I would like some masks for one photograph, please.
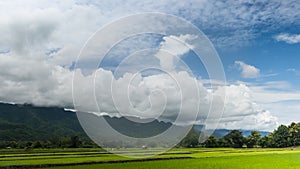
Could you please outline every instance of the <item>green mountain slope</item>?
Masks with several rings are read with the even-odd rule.
[[[0,141],[25,141],[48,140],[57,137],[79,136],[82,139],[88,139],[79,122],[77,118],[76,113],[63,110],[65,109],[54,107],[37,107],[30,105],[18,105],[6,104],[0,103]],[[154,120],[148,123],[138,123],[131,121],[124,117],[119,118],[113,117],[105,116],[105,120],[116,130],[124,134],[129,136],[142,138],[152,136],[160,133],[164,131],[169,128],[173,124],[157,121],[159,120]],[[89,118],[93,120],[90,121],[100,122],[96,118],[101,118],[93,114],[88,114]]]
[[[16,105],[6,104],[0,103],[0,141],[20,141],[27,140],[25,141],[44,140],[48,140],[54,137],[59,137],[72,136],[77,135],[83,137],[87,137],[84,132],[80,125],[74,112],[65,111],[61,108],[51,107],[37,107],[30,105]]]

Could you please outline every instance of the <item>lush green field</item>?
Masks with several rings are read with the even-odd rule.
[[[72,166],[56,166],[51,168],[67,169],[70,168],[74,169],[89,168],[142,168],[140,169],[162,168],[166,169],[171,168],[179,168],[194,169],[198,168],[219,169],[245,169],[260,168],[281,169],[300,168],[300,149],[242,149],[220,148],[209,149],[199,148],[195,148],[193,149],[174,149],[164,154],[152,157],[153,161],[146,161],[151,158],[143,159],[133,159],[114,155],[99,149],[66,149],[32,150],[28,151],[18,150],[0,150],[0,167],[36,165],[32,167],[39,167],[38,164],[45,168],[45,164],[72,164]],[[151,151],[144,153],[144,151],[140,149],[133,150],[133,152],[142,156],[150,155]],[[121,152],[125,152],[128,150],[114,150]],[[86,165],[78,165],[78,163],[85,164]]]
[[[262,169],[296,169],[300,167],[300,154],[295,155],[295,154],[268,154],[264,155],[239,156],[229,157],[220,157],[202,158],[179,160],[160,161],[142,162],[127,163],[119,164],[121,163],[115,164],[108,164],[88,165],[72,167],[57,167],[57,169],[61,169],[74,168],[72,169],[81,168],[93,169],[96,168],[108,168],[106,169],[120,168],[124,169],[128,168],[133,169],[137,168],[142,169],[158,168],[167,169],[179,168],[184,169],[197,169],[201,168],[206,169],[251,169],[255,168]]]

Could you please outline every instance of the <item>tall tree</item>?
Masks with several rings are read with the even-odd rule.
[[[71,138],[71,143],[70,148],[76,148],[80,147],[81,143],[81,142],[78,136],[74,136],[72,137]]]
[[[224,136],[224,138],[227,143],[229,147],[240,148],[242,148],[245,142],[245,139],[240,131],[236,130],[231,131],[229,134],[228,134]]]
[[[252,131],[250,135],[246,138],[246,143],[248,148],[252,148],[257,146],[258,144],[258,142],[261,136],[260,132],[253,130],[255,131]]]
[[[211,148],[214,147],[218,147],[218,145],[217,138],[214,136],[212,135],[208,137],[208,138],[204,143],[205,147]]]
[[[280,125],[273,133],[273,137],[274,141],[276,147],[287,147],[291,145],[291,140],[289,138],[289,131],[288,127],[284,125]]]
[[[292,123],[289,127],[288,125],[289,132],[289,136],[290,140],[289,140],[292,146],[296,146],[300,145],[300,123]]]

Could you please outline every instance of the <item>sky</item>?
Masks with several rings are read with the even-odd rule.
[[[102,113],[112,115],[124,115],[141,116],[149,118],[158,117],[163,113],[162,119],[174,118],[174,112],[181,112],[185,114],[186,119],[182,119],[181,123],[188,122],[195,116],[195,112],[200,112],[195,122],[202,123],[209,111],[209,103],[211,96],[222,97],[222,91],[226,91],[226,99],[218,104],[225,108],[217,128],[238,129],[251,129],[271,131],[281,124],[287,125],[294,121],[300,121],[300,51],[300,2],[296,0],[281,1],[277,0],[272,1],[232,0],[227,1],[207,0],[175,1],[171,0],[159,1],[117,0],[106,1],[78,0],[52,1],[47,0],[5,0],[0,3],[0,101],[11,103],[28,103],[40,106],[56,106],[72,108],[74,103],[72,89],[73,74],[77,79],[76,86],[81,89],[74,94],[80,96],[76,101],[88,111],[98,111],[92,103],[90,83],[95,81],[96,87],[96,101]],[[182,18],[194,25],[208,38],[218,54],[221,61],[226,78],[226,85],[219,85],[218,79],[210,79],[204,66],[192,50],[202,47],[194,42],[197,36],[192,34],[181,34],[159,35],[151,34],[137,35],[123,40],[112,48],[94,72],[90,69],[99,58],[92,57],[76,62],[80,51],[90,38],[99,30],[123,17],[145,12],[156,12],[168,14]],[[167,71],[176,79],[177,83],[166,73],[151,71],[136,73],[139,69],[154,66]],[[111,31],[110,37],[118,32],[124,31],[121,26]],[[217,87],[211,89],[206,85],[209,80]],[[174,27],[180,27],[182,23],[174,22]],[[106,43],[106,37],[102,37],[101,42]],[[200,102],[199,110],[194,107]]]

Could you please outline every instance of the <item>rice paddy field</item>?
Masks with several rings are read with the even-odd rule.
[[[300,148],[270,149],[243,149],[221,148],[193,148],[189,149],[185,148],[179,148],[177,149],[173,149],[163,154],[144,158],[132,158],[124,157],[109,153],[101,149],[42,149],[26,150],[6,149],[0,150],[0,168],[42,168],[65,169],[83,169],[81,168],[94,169],[98,168],[105,169],[116,169],[120,168],[125,169],[161,169],[170,169],[174,168],[193,169],[251,169],[255,168],[260,169],[300,169]],[[147,150],[147,153],[141,149],[129,150],[141,157],[151,155],[152,150]],[[114,151],[122,152],[126,153],[128,150],[119,149]],[[158,151],[153,148],[153,152]]]

